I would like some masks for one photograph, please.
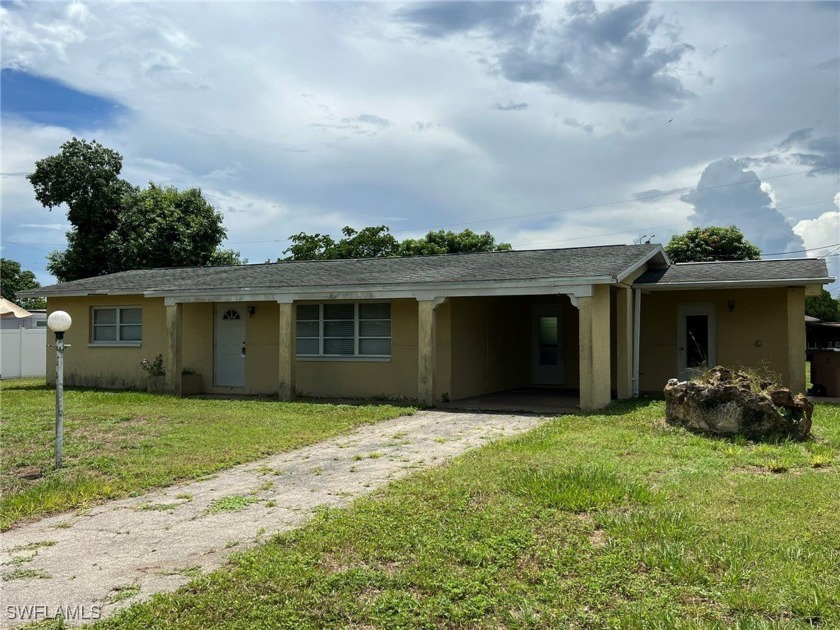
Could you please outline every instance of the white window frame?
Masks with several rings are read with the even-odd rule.
[[[143,334],[143,310],[141,306],[137,305],[126,305],[122,306],[112,306],[92,307],[90,319],[90,339],[89,346],[102,347],[141,347]],[[115,340],[96,340],[96,334],[95,332],[97,327],[115,327]],[[125,340],[121,339],[123,327],[128,326],[140,326],[140,340]],[[122,312],[125,310],[140,310],[140,320],[139,324],[126,324],[122,323]],[[96,311],[115,311],[115,322],[112,324],[96,324]]]
[[[299,337],[296,331],[295,340],[295,349],[296,359],[302,361],[358,361],[387,362],[391,360],[392,350],[387,354],[360,354],[360,341],[370,339],[386,339],[393,342],[393,308],[390,302],[328,302],[313,304],[297,304],[295,310],[296,330],[298,322],[318,322],[318,354],[301,354],[297,352],[297,339],[316,339],[316,337]],[[353,354],[328,354],[324,353],[325,339],[332,339],[336,337],[325,337],[325,321],[352,321],[350,320],[325,320],[324,313],[325,305],[351,304],[353,308]],[[361,321],[388,321],[391,328],[389,336],[360,336],[360,325]],[[388,304],[391,310],[389,318],[371,319],[360,319],[360,306],[366,304]],[[318,306],[318,319],[297,320],[297,309],[302,306]]]

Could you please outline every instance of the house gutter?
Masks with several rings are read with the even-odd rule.
[[[592,277],[522,279],[503,281],[496,280],[385,284],[264,287],[242,287],[234,289],[224,287],[195,289],[154,287],[146,287],[111,289],[67,289],[27,290],[28,297],[81,297],[101,295],[142,295],[146,297],[162,297],[175,302],[192,302],[274,300],[384,299],[409,297],[423,299],[434,297],[459,297],[505,295],[551,295],[561,293],[571,293],[582,296],[591,295],[591,286],[595,284],[616,284],[616,278],[609,276],[590,276]]]
[[[633,344],[632,367],[632,394],[635,399],[639,396],[639,380],[640,358],[640,334],[641,312],[641,304],[642,292],[637,287],[634,291],[634,301],[633,306],[634,310],[633,321]]]
[[[783,286],[800,286],[830,284],[836,280],[832,277],[824,277],[820,278],[800,278],[744,281],[740,280],[731,280],[692,282],[657,282],[635,283],[634,287],[643,289],[647,291],[688,290],[720,289],[735,288],[769,288]]]

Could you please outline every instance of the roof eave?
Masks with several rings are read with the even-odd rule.
[[[831,284],[836,279],[832,277],[817,278],[776,279],[758,280],[737,280],[727,281],[677,282],[635,283],[633,287],[652,291],[675,290],[692,290],[736,288],[768,288],[784,286],[806,286]]]
[[[265,296],[301,296],[297,299],[314,299],[307,296],[374,294],[379,297],[434,294],[442,297],[475,294],[483,292],[489,295],[498,295],[508,290],[512,295],[521,292],[532,294],[542,292],[546,294],[561,293],[566,289],[581,288],[597,284],[616,284],[618,280],[610,275],[584,277],[555,277],[519,280],[493,280],[446,282],[421,282],[389,284],[331,285],[320,286],[316,285],[288,287],[243,287],[235,289],[220,287],[213,289],[189,289],[152,287],[145,289],[79,290],[50,291],[38,293],[38,297],[78,297],[140,295],[149,298],[153,297],[193,299],[197,298],[252,299],[273,299]]]
[[[644,255],[634,263],[616,276],[616,281],[621,282],[631,276],[644,266],[651,262],[654,258],[659,257],[664,265],[669,266],[671,264],[664,249],[661,245],[657,245],[657,247]]]

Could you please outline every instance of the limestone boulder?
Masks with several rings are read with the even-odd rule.
[[[692,431],[718,435],[744,435],[751,438],[777,436],[800,440],[808,436],[811,428],[813,406],[807,398],[801,394],[795,395],[788,389],[768,381],[758,380],[742,373],[719,366],[712,369],[699,381],[684,381],[670,380],[664,390],[666,405],[666,421],[670,424],[683,427]]]

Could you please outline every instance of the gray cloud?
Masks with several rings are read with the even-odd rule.
[[[509,81],[538,84],[558,93],[587,101],[628,102],[652,108],[674,108],[693,96],[675,73],[674,67],[692,47],[678,42],[664,47],[654,47],[652,37],[663,24],[662,20],[649,17],[650,2],[641,2],[607,7],[599,11],[590,0],[567,5],[565,18],[549,24],[536,10],[539,5],[501,2],[439,2],[423,4],[399,13],[402,20],[412,23],[420,34],[434,39],[478,30],[490,34],[499,50],[494,70]]]
[[[824,137],[807,142],[807,153],[799,152],[791,154],[797,163],[811,167],[809,174],[812,176],[822,172],[835,172],[840,171],[840,140],[836,137]]]
[[[817,68],[821,70],[828,70],[837,71],[838,68],[840,68],[840,57],[833,57],[835,58],[826,61],[817,65]]]
[[[533,31],[531,38],[526,41],[517,41],[500,56],[499,62],[502,74],[510,81],[541,84],[552,90],[585,100],[629,102],[653,108],[673,108],[692,96],[672,69],[692,47],[686,44],[675,44],[665,48],[655,48],[650,39],[662,22],[648,18],[649,2],[643,2],[609,7],[599,12],[593,2],[580,2],[567,6],[568,19]]]
[[[752,171],[744,171],[739,162],[732,158],[725,158],[711,163],[704,170],[696,188],[681,196],[681,200],[692,205],[695,211],[689,218],[695,226],[722,225],[738,225],[747,239],[757,245],[765,253],[791,252],[804,249],[803,239],[795,234],[783,215],[773,207],[770,195],[762,189],[759,177]]]
[[[810,167],[809,175],[813,176],[820,173],[832,173],[840,170],[840,138],[836,136],[830,136],[812,139],[813,128],[804,128],[793,132],[777,146],[780,151],[789,152],[788,157],[798,164]]]
[[[506,105],[502,105],[498,103],[494,104],[494,109],[502,111],[520,111],[524,110],[528,108],[528,103],[523,102],[521,103],[514,103],[511,101]]]
[[[794,147],[807,141],[811,136],[813,128],[811,127],[797,130],[789,134],[778,146],[778,148],[784,151],[788,151]]]
[[[571,117],[567,117],[563,119],[563,125],[573,128],[580,129],[588,134],[592,134],[594,131],[594,125],[590,123],[584,123],[575,118]]]
[[[388,119],[372,114],[365,113],[355,116],[342,118],[339,123],[313,123],[309,126],[331,129],[345,130],[355,134],[372,136],[383,130],[393,126],[393,123]]]
[[[399,19],[412,24],[420,35],[431,38],[441,38],[456,34],[477,30],[484,30],[492,33],[509,32],[513,26],[530,31],[534,18],[527,13],[535,4],[525,2],[479,1],[458,1],[446,2],[435,1],[419,3],[399,12]]]
[[[344,118],[342,122],[349,124],[361,123],[382,129],[392,126],[393,123],[388,119],[372,114],[363,113],[363,114],[354,117]]]
[[[656,189],[649,189],[633,194],[633,198],[639,201],[654,201],[659,202],[661,198],[679,193],[684,193],[687,189],[685,188],[675,188],[666,190]]]

